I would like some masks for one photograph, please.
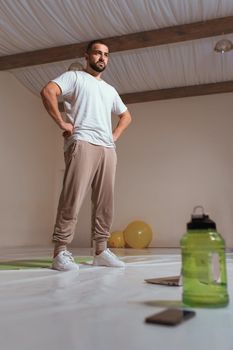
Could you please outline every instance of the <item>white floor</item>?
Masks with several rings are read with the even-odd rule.
[[[138,251],[129,249],[116,251],[127,264],[125,269],[98,267],[82,265],[79,272],[69,272],[63,273],[47,269],[24,270],[14,271],[0,271],[0,350],[7,350],[67,350],[104,350],[159,349],[200,350],[233,350],[233,254],[228,254],[227,260],[229,293],[231,298],[230,303],[226,308],[216,309],[195,309],[196,317],[174,328],[162,326],[149,325],[144,323],[145,317],[161,310],[168,306],[181,306],[182,287],[172,287],[146,284],[143,279],[156,277],[176,275],[180,273],[181,264],[179,251],[149,249]],[[50,251],[42,249],[10,249],[1,253],[1,259],[12,259],[29,258],[49,256]],[[90,255],[90,250],[81,249],[72,251],[76,255]]]

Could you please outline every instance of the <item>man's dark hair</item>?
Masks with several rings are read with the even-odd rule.
[[[90,42],[89,42],[86,48],[86,53],[90,53],[92,49],[93,45],[94,45],[98,43],[98,44],[102,44],[108,47],[104,41],[100,39],[99,40],[97,39],[98,40],[94,40]]]

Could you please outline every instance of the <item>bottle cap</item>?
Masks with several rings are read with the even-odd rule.
[[[208,229],[212,229],[216,230],[216,225],[214,221],[209,218],[209,216],[204,213],[204,208],[201,206],[196,206],[195,208],[194,206],[193,212],[191,217],[191,221],[188,223],[187,224],[187,229],[190,230]],[[201,215],[196,213],[197,209],[201,209],[202,211]]]

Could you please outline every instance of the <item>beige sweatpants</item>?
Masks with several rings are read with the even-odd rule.
[[[66,167],[63,182],[63,188],[60,196],[53,236],[53,241],[63,244],[69,244],[73,239],[79,211],[86,195],[89,189],[92,188],[92,237],[96,242],[96,246],[100,249],[105,249],[111,226],[113,217],[113,203],[115,176],[117,159],[115,149],[105,147],[91,144],[85,141],[78,140],[71,145],[65,153],[65,161]]]

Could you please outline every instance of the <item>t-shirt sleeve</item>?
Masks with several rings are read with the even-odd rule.
[[[125,105],[117,92],[118,91],[115,91],[115,95],[112,111],[112,113],[119,115],[126,111],[127,109],[126,105]]]
[[[67,97],[71,95],[73,93],[77,79],[76,75],[74,71],[70,71],[64,73],[58,77],[52,80],[52,82],[56,83],[60,88],[63,96]]]

